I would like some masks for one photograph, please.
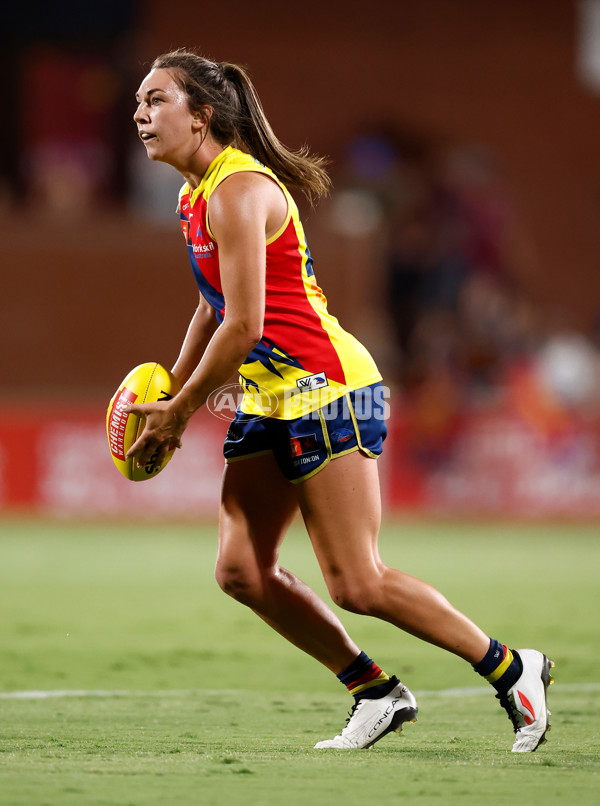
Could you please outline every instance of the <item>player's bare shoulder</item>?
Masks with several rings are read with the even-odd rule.
[[[288,201],[282,188],[277,182],[265,173],[248,170],[232,174],[222,181],[211,195],[208,206],[211,228],[218,240],[218,230],[230,224],[259,219],[264,222],[267,239],[280,229],[288,216]]]

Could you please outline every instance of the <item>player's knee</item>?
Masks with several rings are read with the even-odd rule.
[[[260,580],[257,575],[251,569],[237,563],[219,562],[217,565],[215,574],[217,582],[222,590],[237,601],[249,606],[253,606],[258,596],[260,588]]]
[[[344,579],[340,577],[328,582],[328,586],[332,599],[338,606],[347,611],[363,615],[370,615],[376,608],[376,592],[371,584],[365,581],[353,579]]]

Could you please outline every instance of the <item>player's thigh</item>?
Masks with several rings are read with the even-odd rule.
[[[320,565],[325,577],[344,575],[364,575],[371,571],[379,573],[381,566],[377,545],[381,519],[381,501],[377,461],[356,451],[332,460],[318,473],[296,487],[302,515]]]
[[[219,522],[219,553],[221,560],[226,555],[230,560],[236,557],[250,563],[255,562],[263,566],[269,566],[276,562],[279,547],[288,529],[298,512],[298,504],[293,485],[284,478],[270,452],[262,455],[227,464],[224,473]]]

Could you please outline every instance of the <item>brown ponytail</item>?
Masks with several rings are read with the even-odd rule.
[[[295,152],[288,150],[275,135],[266,117],[257,93],[247,73],[239,66],[225,62],[216,63],[185,49],[180,49],[158,56],[152,64],[152,69],[168,69],[172,71],[177,82],[186,93],[191,111],[200,111],[205,106],[211,106],[210,132],[222,146],[232,145],[245,150],[271,169],[283,183],[298,187],[311,201],[328,193],[332,183],[325,169],[326,160],[322,157],[311,155],[306,146]]]

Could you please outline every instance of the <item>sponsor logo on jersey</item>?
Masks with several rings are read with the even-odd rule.
[[[210,241],[207,243],[193,244],[193,252],[196,257],[200,255],[204,257],[210,254],[214,251],[215,247],[214,242]]]
[[[296,384],[301,391],[313,391],[329,385],[325,372],[321,372],[306,377],[297,379]]]
[[[212,256],[216,247],[215,243],[203,232],[201,225],[196,225],[195,237],[191,237],[190,227],[188,222],[188,227],[183,231],[187,236],[187,243],[192,245],[192,249],[193,253],[196,258],[203,258]]]

